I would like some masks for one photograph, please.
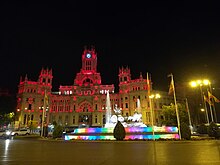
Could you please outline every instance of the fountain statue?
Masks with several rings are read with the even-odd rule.
[[[133,116],[125,117],[124,118],[121,114],[121,108],[118,107],[117,104],[115,104],[114,109],[114,114],[111,114],[111,110],[110,101],[109,93],[107,93],[106,105],[106,121],[105,128],[111,128],[116,126],[118,120],[119,121],[122,123],[124,127],[147,127],[142,121],[142,117],[141,110],[140,101],[138,98],[137,103],[137,110],[134,114]],[[127,118],[127,121],[124,119]]]

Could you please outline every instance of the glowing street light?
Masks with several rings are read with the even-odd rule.
[[[210,92],[212,95],[212,90],[211,83],[208,79],[205,79],[201,80],[197,80],[197,84],[201,85],[199,86],[204,86],[202,85],[207,86],[210,88],[206,90],[208,91],[206,92]],[[210,109],[210,111],[212,122],[214,121],[212,110],[212,105],[210,104],[209,103]],[[217,118],[215,110],[215,106],[213,105],[213,109],[216,122],[217,122]],[[209,97],[209,94],[208,95]]]
[[[204,110],[206,109],[202,108],[199,110],[203,113],[206,111]]]
[[[158,99],[161,98],[160,94],[156,93],[158,94],[153,94],[149,96],[150,100],[150,106],[152,115],[151,113],[152,118],[151,116],[152,126],[154,125],[154,117],[155,119],[154,111],[154,107],[152,105],[152,101],[154,104],[154,99]]]
[[[153,94],[148,97],[152,99],[154,98],[157,99],[161,97],[160,94],[156,93],[158,94]]]
[[[202,79],[204,80],[200,80],[192,81],[190,82],[190,86],[194,88],[199,86],[200,87],[201,97],[202,103],[202,107],[205,108],[205,110],[204,108],[206,115],[208,125],[209,123],[209,119],[207,110],[206,103],[204,99],[204,95],[205,97],[203,90],[202,92],[202,88],[203,84],[205,86],[210,85],[210,81],[207,79]],[[211,117],[212,115],[212,111],[210,106]],[[213,117],[212,118],[213,120]]]
[[[151,114],[151,122],[152,128],[153,140],[155,140],[154,133],[155,135],[154,130],[154,116],[155,118],[154,113],[154,107],[152,105],[152,101],[155,99],[157,99],[161,97],[160,94],[156,93],[158,94],[151,94],[149,97],[150,106]]]
[[[191,87],[203,86],[203,85],[207,86],[211,84],[209,80],[207,79],[203,79],[205,80],[201,80],[191,81],[190,83]]]

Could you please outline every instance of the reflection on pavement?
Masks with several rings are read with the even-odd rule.
[[[4,150],[3,161],[6,161],[8,156],[8,150],[10,142],[10,139],[6,139],[5,142],[5,146]]]

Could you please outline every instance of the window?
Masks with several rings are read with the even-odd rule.
[[[75,123],[75,116],[73,116],[73,120],[72,121],[74,125]]]
[[[107,116],[103,115],[103,123],[106,123],[106,118],[105,117]]]
[[[29,104],[28,106],[28,110],[31,110],[32,108],[32,104]]]
[[[125,103],[125,107],[128,108],[128,103]]]
[[[98,119],[96,114],[95,117],[95,123],[98,123]]]

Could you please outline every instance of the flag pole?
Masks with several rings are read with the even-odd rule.
[[[214,121],[213,116],[213,112],[211,103],[210,103],[209,104],[210,112],[212,123]],[[211,102],[210,101],[209,90],[207,89],[208,96],[209,102]]]
[[[148,73],[147,71],[147,79],[148,93],[149,103],[150,107],[151,119],[152,133],[152,137],[154,141],[155,139],[154,124],[154,120],[153,117],[154,119],[153,115],[153,111],[152,106],[153,108],[152,104],[151,93],[151,87]]]
[[[203,103],[206,115],[207,123],[209,126],[209,118],[207,108],[206,102],[204,98],[205,98],[204,91],[203,93],[202,87],[200,84],[200,90],[201,94],[202,102]]]
[[[204,102],[204,104],[205,108],[204,106],[206,115],[207,121],[208,126],[209,124],[209,119],[207,107],[205,100],[203,98]],[[205,96],[204,93],[203,95]]]
[[[213,110],[214,116],[214,120],[217,124],[218,119],[217,121],[217,118],[215,106],[215,100],[213,103]],[[209,86],[210,94],[213,95],[212,93],[213,93],[211,85],[211,83],[209,83]],[[214,98],[211,98],[211,102],[213,99]]]
[[[171,82],[173,90],[173,94],[175,107],[176,111],[177,122],[179,135],[179,139],[181,140],[181,134],[180,125],[180,121],[179,116],[177,103],[176,99],[175,88],[173,74],[172,73],[167,76],[170,77],[171,77]]]

